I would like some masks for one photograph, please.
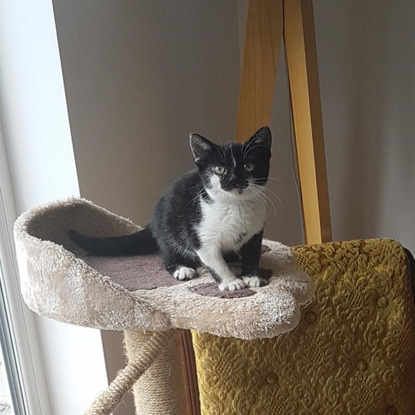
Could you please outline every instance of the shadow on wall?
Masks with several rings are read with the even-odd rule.
[[[226,135],[234,131],[239,77],[239,55],[237,44],[236,4],[229,2],[177,1],[102,2],[98,0],[66,2],[61,0],[53,0],[77,168],[82,195],[143,225],[150,219],[153,206],[168,184],[194,166],[188,142],[188,133],[196,131],[215,140],[220,133]]]

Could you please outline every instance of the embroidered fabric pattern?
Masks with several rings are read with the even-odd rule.
[[[275,338],[246,341],[192,332],[193,336],[200,393],[202,415],[250,414],[255,415],[372,415],[386,414],[413,415],[415,406],[415,316],[409,268],[405,251],[398,242],[390,240],[363,240],[293,248],[299,266],[315,280],[315,292],[312,304],[303,310],[301,321],[295,330]]]

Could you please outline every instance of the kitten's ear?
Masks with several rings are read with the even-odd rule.
[[[255,143],[256,144],[261,146],[269,150],[270,150],[272,141],[272,136],[270,128],[266,126],[265,126],[261,128],[245,143],[246,145]]]
[[[214,144],[207,139],[198,134],[192,133],[189,135],[190,141],[190,146],[196,163],[197,163],[204,159],[214,148]]]

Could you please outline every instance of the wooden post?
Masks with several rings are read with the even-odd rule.
[[[310,244],[331,241],[331,227],[322,121],[312,0],[250,0],[248,10],[243,62],[242,68],[237,123],[237,141],[243,141],[250,137],[260,126],[269,125],[277,71],[277,64],[282,35],[284,35],[292,108],[302,200],[302,207],[306,241]]]
[[[271,111],[276,79],[278,56],[282,39],[283,23],[282,0],[250,0],[248,9],[243,62],[241,70],[241,79],[237,121],[237,141],[243,141],[247,139],[259,128],[270,123]]]
[[[319,85],[316,47],[312,0],[284,0],[284,36],[291,97],[294,128],[301,188],[304,221],[307,243],[319,243],[331,240],[331,229],[327,179]]]

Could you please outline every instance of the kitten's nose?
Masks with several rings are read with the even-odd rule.
[[[246,188],[247,186],[247,184],[243,182],[241,182],[236,179],[232,181],[231,180],[231,184],[235,187],[233,188],[240,189],[241,189],[241,190]]]
[[[238,180],[237,176],[234,174],[233,174],[228,178],[229,182],[233,188],[240,190],[242,190],[246,188],[248,184],[240,180]]]
[[[229,179],[230,184],[235,187],[239,187],[240,185],[240,184],[236,176],[234,175],[232,175]]]
[[[228,179],[229,182],[232,186],[236,187],[236,186],[238,182],[238,181],[235,175],[233,173]]]

